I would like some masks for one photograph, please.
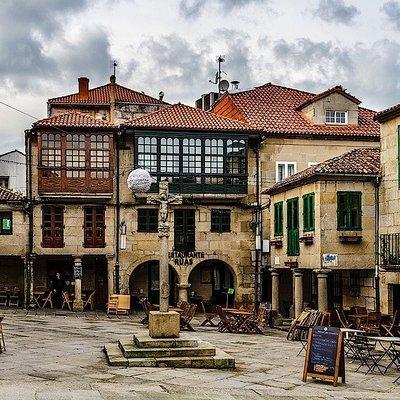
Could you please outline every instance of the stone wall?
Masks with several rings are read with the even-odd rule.
[[[14,256],[25,256],[27,250],[28,242],[28,214],[24,210],[22,206],[13,206],[6,204],[0,204],[0,211],[12,211],[12,235],[0,235],[0,255]]]

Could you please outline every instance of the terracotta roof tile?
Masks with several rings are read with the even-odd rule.
[[[133,120],[124,125],[136,128],[173,129],[184,130],[200,130],[223,131],[256,131],[256,129],[250,125],[233,119],[228,118],[203,110],[178,103]]]
[[[48,102],[51,104],[97,104],[99,105],[110,104],[110,97],[111,83],[91,89],[90,88],[88,99],[80,99],[77,93],[49,99]],[[158,99],[137,91],[125,87],[115,83],[115,101],[119,103],[148,104],[168,104]]]
[[[273,194],[287,190],[289,187],[298,186],[304,181],[310,179],[319,177],[332,175],[333,176],[339,175],[343,177],[347,175],[354,176],[378,176],[380,172],[380,148],[358,148],[339,156],[327,160],[314,166],[310,167],[279,182],[264,191],[265,194]]]
[[[377,113],[374,118],[375,121],[382,122],[395,118],[400,115],[400,103],[396,105],[388,108]]]
[[[0,188],[0,202],[5,201],[19,201],[24,199],[24,197],[21,193],[13,191],[13,190],[1,187]]]
[[[112,129],[117,128],[111,124],[106,121],[100,120],[94,118],[89,115],[77,112],[71,112],[57,115],[37,121],[33,125],[34,128],[45,127],[53,127],[66,128],[70,127],[85,128],[105,128]]]
[[[219,101],[229,95],[236,106],[244,117],[246,122],[263,131],[267,134],[278,134],[324,136],[357,137],[379,139],[379,125],[373,119],[376,112],[360,107],[358,125],[321,125],[313,124],[302,116],[301,112],[297,110],[299,106],[303,105],[319,96],[324,95],[324,93],[317,95],[307,92],[295,89],[269,83],[262,86],[246,91],[225,94]],[[333,88],[329,90],[337,91]]]

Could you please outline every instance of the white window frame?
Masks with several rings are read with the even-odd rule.
[[[333,110],[325,110],[325,124],[330,125],[344,125],[348,124],[348,113],[347,111]],[[340,113],[344,113],[345,117],[345,122],[336,122],[337,120],[337,114]],[[334,122],[328,122],[327,119],[327,115],[328,111],[330,113],[334,113]]]
[[[279,174],[278,176],[279,170],[279,165],[283,165],[284,167],[284,175],[285,175],[283,179],[285,179],[289,176],[288,173],[288,167],[289,165],[293,165],[294,167],[294,171],[293,175],[297,173],[297,162],[291,161],[276,161],[276,182],[279,182]]]

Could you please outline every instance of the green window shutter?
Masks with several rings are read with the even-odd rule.
[[[292,256],[299,255],[299,215],[298,198],[294,198],[287,201],[287,255]]]
[[[337,213],[338,217],[337,230],[362,230],[362,194],[359,192],[338,192],[337,199]]]
[[[314,207],[315,209],[314,200],[315,198],[314,193],[310,193],[303,196],[303,230],[306,231],[313,231],[315,228],[314,224],[315,226]]]
[[[283,235],[283,202],[279,202],[274,204],[274,234],[275,236],[279,236]]]
[[[346,230],[347,212],[347,197],[345,192],[339,192],[337,195],[337,229],[340,230]]]

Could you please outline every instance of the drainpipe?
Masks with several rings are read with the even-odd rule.
[[[32,162],[31,139],[31,130],[25,130],[25,141],[26,163],[26,177],[27,199],[26,210],[28,214],[28,246],[24,270],[24,284],[25,288],[24,293],[24,308],[27,309],[32,303],[33,281],[33,209],[32,186]]]
[[[381,176],[377,176],[375,182],[375,242],[375,302],[376,300],[375,310],[380,313],[380,277],[379,273],[380,257],[380,236],[379,221],[380,217],[379,198],[379,188],[381,180]]]
[[[115,256],[116,260],[114,269],[115,275],[115,293],[118,294],[120,293],[120,279],[119,256],[119,247],[120,239],[119,241],[120,229],[120,138],[122,131],[118,131],[116,137],[116,205],[115,240]]]
[[[260,263],[260,254],[262,246],[262,226],[261,215],[260,192],[260,146],[258,142],[254,147],[254,151],[256,158],[256,217],[255,258],[255,309],[258,310],[260,302]]]

